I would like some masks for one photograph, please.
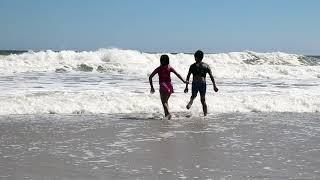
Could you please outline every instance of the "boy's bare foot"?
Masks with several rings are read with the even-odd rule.
[[[186,107],[188,109],[190,109],[192,104],[192,102],[189,102]]]

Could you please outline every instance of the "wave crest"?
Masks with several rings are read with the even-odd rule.
[[[98,73],[120,74],[133,75],[144,77],[151,73],[151,71],[159,65],[159,59],[161,54],[157,53],[145,53],[133,50],[107,49],[100,49],[96,51],[84,51],[80,52],[70,51],[65,51],[55,52],[50,50],[37,52],[32,51],[17,55],[0,56],[0,69],[2,73],[38,72],[75,72],[80,71]],[[243,79],[250,78],[303,78],[318,78],[320,74],[320,62],[319,58],[279,52],[265,53],[260,53],[248,51],[244,52],[237,52],[213,54],[206,54],[204,61],[210,65],[214,71],[214,75],[220,78],[239,78]],[[170,64],[183,75],[186,75],[188,69],[190,64],[194,63],[194,59],[192,54],[178,53],[180,54],[169,54],[170,60]]]

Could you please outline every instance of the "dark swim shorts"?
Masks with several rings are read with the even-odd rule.
[[[200,92],[200,96],[204,96],[206,93],[206,82],[192,82],[192,96],[195,97],[196,97],[198,92]]]

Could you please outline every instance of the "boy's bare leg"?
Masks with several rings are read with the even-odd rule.
[[[196,97],[192,96],[191,96],[190,100],[186,107],[188,109],[190,109],[192,105],[194,100]]]
[[[205,99],[205,95],[202,95],[201,98],[201,102],[203,109],[204,116],[208,115],[207,114],[207,105]]]

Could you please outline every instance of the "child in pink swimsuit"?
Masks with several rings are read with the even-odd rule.
[[[169,113],[168,100],[170,96],[174,91],[173,92],[173,87],[171,83],[170,73],[173,72],[179,79],[185,83],[187,82],[181,77],[181,75],[176,72],[169,64],[169,59],[168,55],[162,55],[160,58],[160,63],[161,65],[155,69],[149,77],[150,87],[151,85],[151,91],[149,92],[153,93],[155,92],[152,81],[153,76],[156,74],[160,75],[159,76],[160,95],[162,104],[164,109],[165,116],[169,119],[171,118],[171,114]]]

